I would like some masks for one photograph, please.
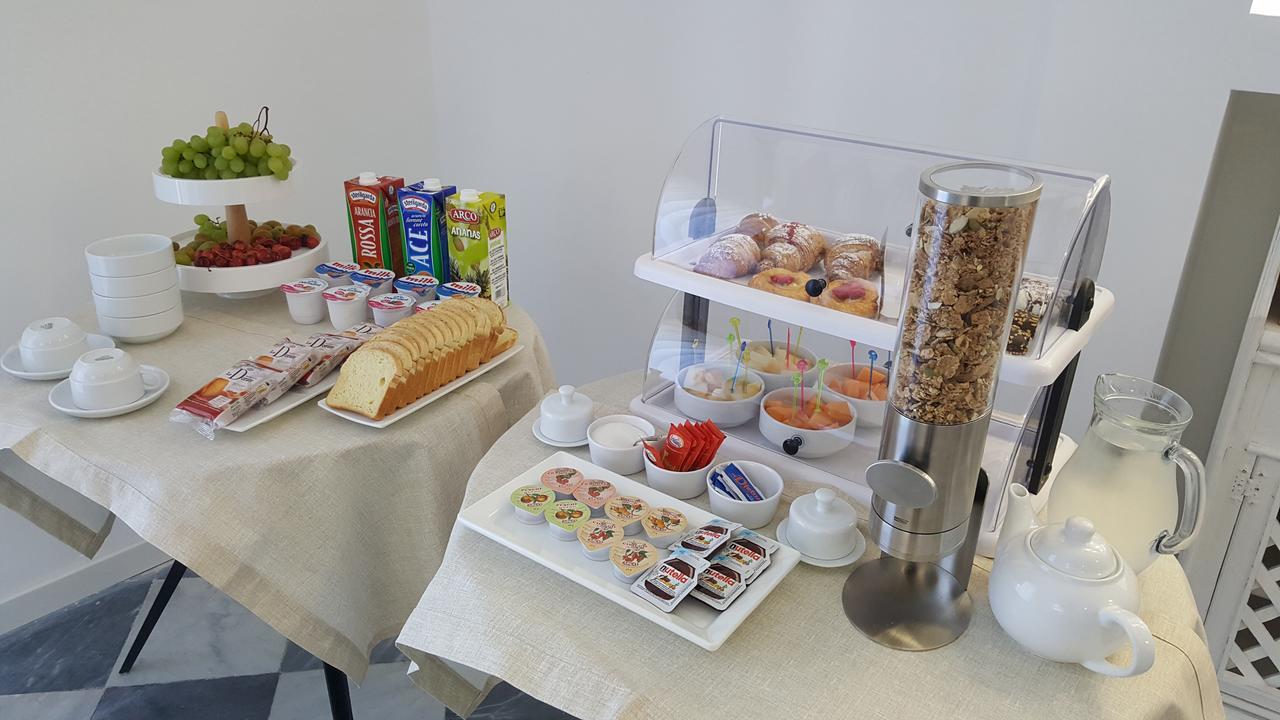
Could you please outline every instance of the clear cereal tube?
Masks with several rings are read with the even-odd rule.
[[[1034,173],[1015,167],[991,163],[969,162],[935,166],[922,173],[919,187],[922,194],[910,259],[890,399],[893,408],[909,419],[926,424],[949,425],[968,423],[984,416],[992,405],[999,365],[1008,337],[1016,290],[1030,237],[1042,183]]]

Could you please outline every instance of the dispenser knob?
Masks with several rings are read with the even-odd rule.
[[[937,487],[935,481],[925,472],[907,463],[895,460],[881,460],[869,466],[865,474],[867,483],[875,493],[885,500],[893,504],[909,508],[921,508],[932,504],[937,497]]]
[[[803,442],[803,440],[798,436],[794,436],[783,441],[782,446],[783,450],[789,455],[793,456],[797,454]]]

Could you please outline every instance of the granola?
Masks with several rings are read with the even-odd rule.
[[[981,418],[990,408],[1000,357],[1004,350],[1014,294],[1031,231],[1035,205],[1007,208],[964,207],[926,199],[921,209],[905,300],[897,366],[891,400],[895,408],[909,419],[932,424],[961,424]]]
[[[1049,285],[1044,281],[1023,277],[1018,287],[1016,306],[1013,316],[1011,330],[1006,349],[1009,354],[1018,355],[1025,355],[1047,308],[1051,291]]]

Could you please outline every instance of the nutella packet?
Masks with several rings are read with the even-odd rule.
[[[271,392],[285,383],[287,378],[278,370],[246,360],[238,363],[206,384],[178,404],[169,416],[169,421],[190,424],[200,435],[213,440],[217,431],[233,422],[264,399]]]
[[[723,611],[746,589],[748,584],[739,570],[719,562],[711,562],[707,569],[698,575],[693,594],[695,598],[717,610]]]
[[[317,355],[316,362],[296,384],[294,388],[306,388],[313,387],[341,365],[350,354],[364,342],[352,337],[327,333],[316,333],[301,343],[311,348]]]
[[[668,557],[645,572],[631,587],[632,592],[638,595],[668,614],[695,588],[700,574],[709,566],[709,562],[684,549],[678,549]]]
[[[781,546],[777,541],[750,530],[744,530],[724,545],[722,550],[711,558],[711,562],[723,564],[740,572],[744,584],[751,584],[771,563],[771,555]]]
[[[714,518],[701,526],[694,528],[681,539],[669,546],[670,550],[686,549],[701,558],[706,558],[711,556],[727,543],[734,532],[742,527],[741,524],[732,522],[718,518]]]
[[[300,343],[285,340],[275,344],[263,353],[250,359],[260,366],[279,371],[283,377],[270,387],[261,402],[267,404],[279,398],[296,383],[316,364],[319,353],[313,348]]]

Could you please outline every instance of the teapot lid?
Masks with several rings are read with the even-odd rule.
[[[858,521],[856,510],[847,502],[837,497],[836,493],[831,488],[819,488],[815,492],[796,499],[791,506],[790,513],[792,527],[800,527],[819,532],[837,531],[856,525]]]
[[[1041,527],[1034,531],[1030,540],[1031,549],[1040,561],[1070,576],[1083,579],[1103,579],[1115,573],[1120,563],[1114,550],[1101,535],[1097,534],[1092,523],[1084,517],[1074,516],[1068,518],[1065,523]]]
[[[576,392],[573,385],[561,385],[556,392],[550,394],[542,400],[540,408],[541,415],[550,419],[571,421],[589,418],[593,410],[593,403],[586,395]]]

